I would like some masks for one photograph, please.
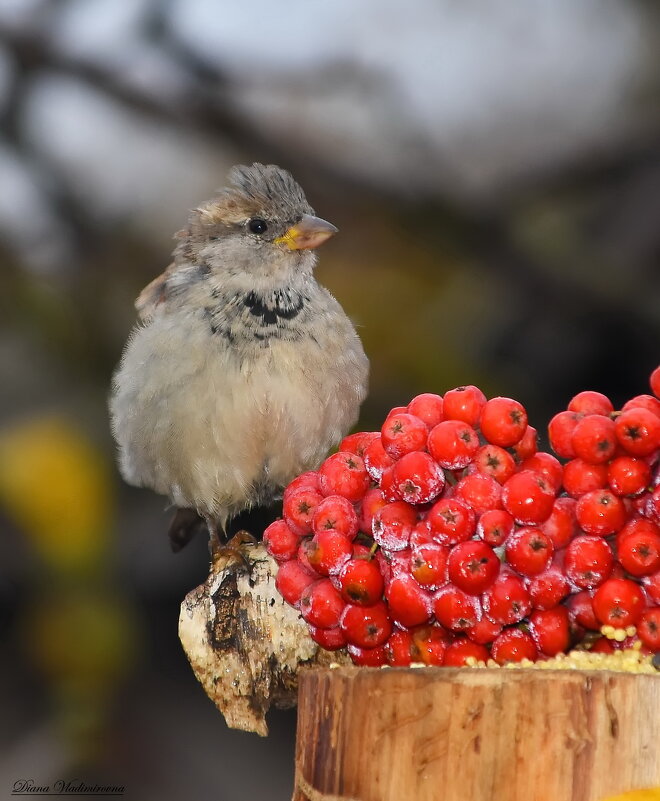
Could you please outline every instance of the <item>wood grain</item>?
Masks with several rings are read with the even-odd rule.
[[[468,669],[390,669],[342,668],[305,671],[300,677],[294,801],[574,801],[597,801],[627,790],[660,786],[660,676],[608,672]]]

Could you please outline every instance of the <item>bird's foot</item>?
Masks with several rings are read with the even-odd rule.
[[[231,559],[236,560],[249,570],[251,566],[250,560],[248,559],[243,550],[246,546],[250,547],[257,544],[257,540],[248,532],[243,530],[238,532],[229,540],[225,544],[221,543],[217,532],[210,532],[209,548],[212,564],[215,566],[219,561],[226,562]]]

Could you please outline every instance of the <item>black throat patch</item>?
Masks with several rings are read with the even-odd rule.
[[[304,306],[306,300],[301,294],[288,292],[284,290],[277,290],[268,298],[264,298],[251,291],[243,297],[243,304],[253,316],[259,318],[263,325],[275,325],[280,320],[292,320],[300,313]]]

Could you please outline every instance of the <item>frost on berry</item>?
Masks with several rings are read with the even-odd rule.
[[[394,465],[395,461],[392,457],[387,454],[383,446],[381,437],[369,443],[364,451],[363,458],[367,472],[373,481],[380,481],[384,471]]]
[[[331,529],[326,529],[314,534],[307,550],[307,559],[314,570],[324,576],[337,574],[352,555],[352,546],[350,540],[338,531]]]
[[[490,510],[502,508],[502,487],[497,481],[489,476],[475,472],[460,478],[454,489],[454,498],[460,501],[478,516]]]
[[[379,509],[374,516],[372,526],[372,531],[375,542],[384,549],[390,551],[400,551],[408,546],[413,529],[417,521],[417,516],[413,507],[402,501],[394,501]]]
[[[428,512],[426,516],[426,523],[433,538],[439,545],[453,545],[471,538],[475,530],[476,520],[474,511],[466,504],[455,498],[445,498],[435,503]]]
[[[422,420],[414,415],[403,412],[388,417],[381,430],[381,437],[383,448],[392,459],[398,459],[406,453],[421,450],[425,447],[428,434],[428,428]]]
[[[400,498],[410,504],[424,504],[435,500],[442,492],[445,486],[445,476],[443,471],[428,453],[416,451],[405,455],[396,462],[392,469],[392,480],[394,489]]]

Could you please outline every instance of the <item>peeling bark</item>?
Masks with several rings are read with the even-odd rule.
[[[190,592],[182,603],[179,624],[179,636],[193,670],[205,691],[221,712],[230,727],[267,735],[266,713],[270,707],[288,708],[296,704],[299,669],[311,666],[322,666],[334,662],[347,663],[347,656],[327,653],[311,640],[307,627],[297,611],[284,602],[275,587],[276,563],[267,553],[263,545],[239,534],[213,563],[207,581]]]

